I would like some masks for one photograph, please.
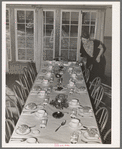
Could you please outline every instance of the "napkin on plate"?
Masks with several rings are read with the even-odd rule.
[[[100,143],[100,141],[101,141],[98,133],[98,129],[96,128],[87,128],[87,129],[82,131],[81,138],[81,140],[85,141],[83,142],[96,143],[94,142],[98,143],[96,142]]]

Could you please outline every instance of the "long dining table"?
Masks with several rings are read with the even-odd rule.
[[[88,91],[83,75],[81,67],[75,62],[71,62],[63,63],[56,61],[47,61],[43,62],[40,70],[35,80],[31,90],[23,108],[22,112],[16,125],[12,135],[10,139],[9,143],[14,144],[25,144],[29,143],[34,144],[31,142],[25,141],[29,138],[36,138],[38,142],[34,142],[35,145],[42,144],[52,144],[56,147],[58,147],[58,144],[64,144],[68,146],[72,145],[73,141],[71,141],[73,133],[76,132],[78,136],[76,144],[102,144],[102,142],[94,113],[90,99]],[[56,98],[58,95],[62,95],[66,97],[64,103],[60,107],[56,106]],[[28,125],[29,131],[25,134],[19,134],[18,129],[22,125]],[[62,79],[58,78],[59,76],[56,77],[56,70],[58,67],[62,68]],[[96,139],[92,136],[88,136],[91,129],[96,129]],[[30,106],[32,102],[36,105],[34,109],[29,109],[27,108],[30,103]],[[43,109],[46,113],[42,116],[38,115],[39,110]],[[76,126],[71,124],[73,123],[72,119],[78,119],[78,125]],[[61,90],[57,89],[59,86],[63,88]],[[64,126],[60,124],[65,121]],[[56,129],[61,125],[61,126],[56,132]],[[43,125],[43,120],[47,120],[45,122]],[[44,82],[48,80],[48,84]],[[61,100],[57,100],[57,102],[61,102]],[[78,103],[71,103],[76,101]],[[85,114],[85,107],[87,112]]]

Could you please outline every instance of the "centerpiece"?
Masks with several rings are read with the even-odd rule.
[[[67,108],[68,106],[68,99],[67,101],[68,95],[62,94],[58,94],[55,99],[56,100],[53,100],[49,103],[54,106],[58,109],[63,109],[64,107]]]

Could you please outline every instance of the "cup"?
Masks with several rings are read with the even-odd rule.
[[[70,123],[72,127],[78,127],[79,125],[80,120],[75,118],[72,118],[71,121],[71,123]]]
[[[70,81],[69,84],[70,86],[74,86],[74,82]]]
[[[51,76],[51,72],[49,72],[46,74],[46,78],[50,78]]]
[[[70,140],[72,144],[76,144],[78,141],[79,137],[79,133],[77,132],[73,132],[71,136]]]
[[[38,117],[42,117],[46,115],[47,114],[45,110],[41,109],[37,111],[36,114]]]
[[[43,96],[42,97],[46,95],[46,91],[42,90],[41,92],[40,90],[39,96]]]
[[[76,78],[76,74],[72,74],[72,76],[71,74],[72,78],[76,79],[74,78]]]
[[[77,105],[78,104],[78,100],[76,99],[72,99],[71,104],[73,105]]]
[[[47,85],[48,84],[48,80],[43,80],[43,84]]]
[[[47,68],[50,70],[52,70],[53,67],[51,65]]]

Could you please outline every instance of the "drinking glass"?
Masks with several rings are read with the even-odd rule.
[[[75,131],[75,132],[72,133],[70,140],[72,144],[76,144],[78,141],[79,137],[79,133]]]

